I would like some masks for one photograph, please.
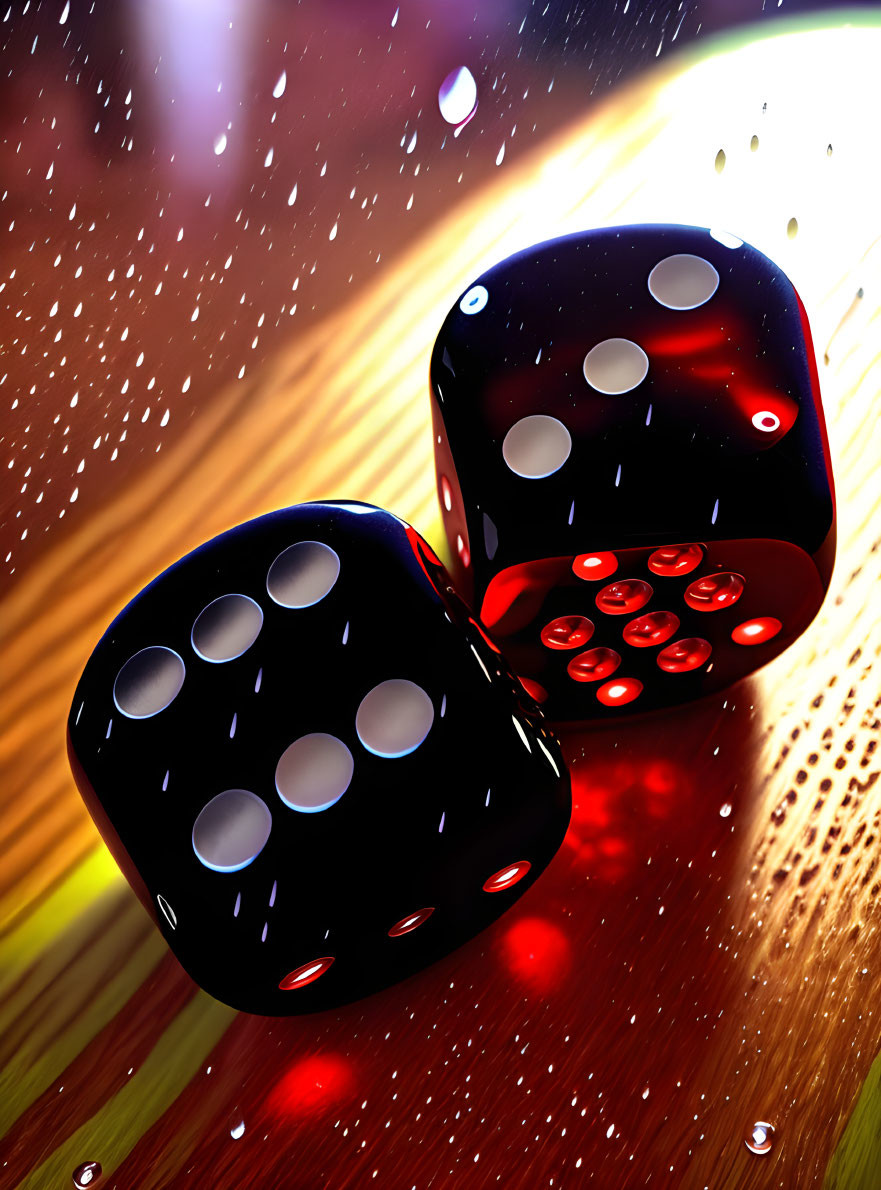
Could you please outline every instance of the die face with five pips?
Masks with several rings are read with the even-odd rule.
[[[438,492],[458,585],[515,670],[543,703],[549,720],[582,721],[688,701],[723,687],[771,660],[805,630],[825,596],[834,557],[835,515],[831,468],[809,324],[797,293],[782,271],[758,251],[728,234],[674,225],[644,225],[579,233],[532,247],[491,268],[453,305],[432,351],[431,382]]]
[[[68,722],[68,751],[79,788],[106,841],[183,966],[206,991],[241,1010],[276,1015],[314,1011],[347,1002],[404,978],[475,934],[506,909],[544,869],[563,839],[570,812],[569,780],[560,752],[536,707],[451,588],[444,569],[420,536],[393,515],[355,501],[302,505],[258,518],[212,540],[165,571],[125,608],[96,646],[77,687]]]

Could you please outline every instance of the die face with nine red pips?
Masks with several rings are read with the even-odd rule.
[[[438,493],[457,583],[520,676],[541,700],[549,720],[581,721],[676,704],[717,690],[765,664],[804,631],[822,603],[831,572],[835,538],[834,493],[815,362],[806,314],[790,281],[768,258],[729,234],[672,225],[647,225],[583,232],[529,248],[490,269],[456,302],[443,324],[432,354],[431,383]]]
[[[76,690],[68,725],[69,755],[78,786],[106,842],[187,972],[210,993],[239,1009],[276,1016],[314,1011],[351,1001],[405,977],[462,943],[497,917],[539,876],[563,839],[570,811],[569,779],[557,744],[543,723],[541,713],[453,590],[443,566],[420,536],[390,513],[354,501],[303,505],[259,518],[213,539],[165,571],[125,608],[95,648]]]

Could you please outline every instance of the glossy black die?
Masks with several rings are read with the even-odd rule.
[[[682,702],[719,689],[766,663],[801,634],[819,609],[830,579],[835,545],[834,490],[813,347],[804,307],[789,279],[767,257],[730,234],[685,226],[647,225],[603,229],[570,235],[522,251],[489,270],[457,300],[444,322],[432,353],[431,382],[438,494],[454,562],[454,580],[552,720],[581,721]]]
[[[69,756],[80,791],[112,852],[187,972],[211,994],[241,1010],[278,1015],[314,1011],[357,998],[409,975],[483,928],[524,892],[553,856],[565,833],[570,809],[569,781],[558,746],[542,723],[542,716],[453,592],[444,569],[425,542],[398,518],[369,505],[343,502],[304,505],[260,517],[210,541],[158,576],[114,621],[91,655],[75,693],[68,725]]]

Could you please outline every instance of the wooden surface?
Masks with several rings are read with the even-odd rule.
[[[798,34],[774,47],[737,46],[711,63],[682,59],[574,122],[564,135],[449,214],[401,262],[249,379],[221,392],[119,498],[43,553],[0,605],[3,639],[0,942],[0,1185],[64,1187],[81,1161],[100,1161],[106,1186],[174,1186],[512,1186],[865,1187],[880,1185],[876,1011],[881,991],[879,739],[879,338],[881,282],[870,155],[863,152],[877,106],[878,29]],[[839,551],[832,588],[817,621],[796,645],[755,677],[703,705],[565,739],[575,790],[574,824],[554,865],[514,911],[470,945],[400,987],[334,1014],[278,1021],[238,1015],[198,991],[179,968],[106,854],[71,781],[62,742],[70,696],[87,655],[110,619],[154,574],[205,539],[246,518],[299,499],[348,496],[389,506],[439,545],[427,394],[428,353],[446,309],[482,267],[519,247],[581,226],[665,220],[723,227],[748,239],[784,266],[804,298],[815,334],[839,500]],[[742,1140],[757,1120],[775,1125],[772,1152],[753,1157]]]

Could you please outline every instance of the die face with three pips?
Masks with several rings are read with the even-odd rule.
[[[806,315],[793,285],[772,261],[732,236],[687,226],[647,225],[583,232],[532,247],[491,268],[457,301],[445,320],[432,353],[431,382],[438,492],[458,586],[552,721],[585,721],[672,705],[718,690],[769,661],[802,633],[822,603],[833,565],[835,534],[833,485],[814,354]]]
[[[499,916],[538,876],[562,842],[570,812],[569,780],[558,746],[543,724],[542,715],[453,591],[445,570],[418,534],[389,513],[353,501],[299,506],[258,518],[215,538],[165,571],[125,608],[97,645],[76,688],[68,725],[68,751],[80,791],[114,855],[185,969],[208,992],[239,1009],[276,1016],[319,1010],[358,998],[405,977],[463,942]]]

